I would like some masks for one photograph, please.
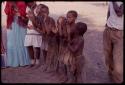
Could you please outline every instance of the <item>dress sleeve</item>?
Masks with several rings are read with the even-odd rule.
[[[13,11],[14,11],[12,8],[12,2],[8,2],[10,1],[6,2],[5,9],[4,10],[6,15],[13,15]]]

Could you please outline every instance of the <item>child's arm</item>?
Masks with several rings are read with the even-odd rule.
[[[57,24],[60,37],[61,36],[66,36],[66,18],[62,16],[60,16],[57,21]]]
[[[51,30],[51,25],[50,24],[46,24],[48,23],[44,21],[45,30],[44,28],[45,34],[49,35]]]
[[[61,24],[58,24],[58,28],[59,36],[62,36],[62,29],[60,28],[62,28]]]
[[[75,42],[73,41],[71,41],[68,45],[69,50],[74,53],[75,53],[79,50],[78,49],[82,47],[83,49],[84,41],[82,40],[75,40]],[[73,44],[72,45],[72,43],[73,43]]]
[[[45,32],[45,28],[44,24],[43,19],[42,17],[38,17],[38,15],[36,19],[37,27],[35,29],[39,32],[44,34]]]
[[[60,17],[57,21],[57,25],[59,36],[62,36],[62,25],[60,19]]]
[[[27,16],[34,26],[35,27],[37,27],[37,23],[35,22],[37,22],[36,19],[35,15],[34,15],[33,11],[29,11],[27,14]],[[30,22],[30,24],[31,24],[31,23]]]
[[[54,19],[51,19],[51,23],[52,31],[55,35],[56,34],[58,30],[55,24],[55,23]]]
[[[31,28],[33,27],[33,29],[35,29],[36,31],[40,33],[43,33],[43,21],[42,20],[40,20],[41,18],[40,18],[34,15],[34,13],[33,12],[30,12],[30,14],[28,14],[29,19],[30,18],[32,26],[33,25]],[[39,20],[38,19],[39,19]]]

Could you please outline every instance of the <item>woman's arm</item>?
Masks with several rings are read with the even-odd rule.
[[[123,5],[122,3],[119,7],[118,4],[115,2],[111,2],[113,3],[113,7],[115,11],[115,12],[119,18],[120,17],[123,15]]]

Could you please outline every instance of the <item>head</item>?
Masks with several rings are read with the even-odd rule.
[[[47,17],[49,14],[49,10],[48,6],[44,5],[42,8],[41,12],[42,12],[44,17]]]
[[[67,16],[67,22],[70,24],[75,23],[75,21],[78,15],[76,11],[72,10],[70,11],[68,11]]]
[[[34,1],[29,1],[28,3],[27,1],[27,6],[29,7],[33,7],[31,6],[36,5],[36,2]]]
[[[75,30],[76,34],[81,35],[79,36],[83,36],[83,35],[87,30],[87,25],[85,23],[79,22],[75,24],[77,25],[76,26]]]
[[[43,15],[42,11],[42,7],[46,6],[44,4],[40,4],[36,6],[36,11],[37,15]]]

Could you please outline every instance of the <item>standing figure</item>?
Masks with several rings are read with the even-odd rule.
[[[49,72],[56,71],[57,65],[58,60],[57,62],[58,55],[57,57],[58,47],[56,35],[57,33],[57,28],[56,28],[54,19],[53,18],[49,16],[49,8],[46,6],[42,8],[43,15],[44,19],[45,35],[45,40],[42,42],[46,43],[42,45],[44,46],[42,47],[46,46],[47,43],[47,49],[46,62],[45,66],[44,71]],[[45,41],[47,42],[44,42]]]
[[[123,2],[110,2],[109,5],[107,20],[106,27],[103,33],[103,41],[104,51],[105,57],[105,61],[109,75],[112,81],[116,83],[122,83],[123,81],[123,24],[124,14],[123,9],[124,5],[123,7]]]
[[[7,1],[6,4],[5,8],[5,12],[7,16],[7,66],[13,67],[24,66],[29,65],[30,63],[29,57],[27,49],[24,45],[24,42],[26,33],[26,29],[27,21],[28,21],[26,17],[26,6],[25,2],[21,1],[17,1],[15,2],[11,1]]]
[[[70,51],[69,62],[68,67],[69,65],[68,69],[69,67],[69,73],[70,75],[69,74],[70,78],[74,79],[70,82],[81,83],[83,83],[82,78],[82,70],[84,67],[86,61],[84,55],[83,56],[84,41],[83,35],[87,30],[87,25],[85,23],[79,22],[77,23],[76,24],[76,28],[73,30],[72,30],[71,34],[72,38],[68,44],[68,48]]]
[[[42,42],[42,35],[35,30],[35,26],[33,25],[30,16],[29,19],[27,30],[27,33],[25,37],[24,47],[25,45],[28,49],[29,55],[31,59],[31,63],[30,67],[32,67],[36,68],[40,66],[40,49]],[[36,2],[32,1],[34,2],[28,2],[27,5],[28,5],[27,8],[26,13],[27,11],[27,15],[28,17],[30,13],[31,15],[32,11],[35,15],[36,17],[37,15],[36,10],[37,12],[37,6]]]
[[[70,11],[68,11],[66,19],[62,17],[62,18],[59,19],[59,25],[58,23],[59,33],[60,38],[59,47],[59,59],[58,57],[59,63],[59,67],[62,66],[60,67],[64,68],[65,75],[67,76],[64,80],[63,82],[66,82],[68,79],[68,82],[70,82],[74,80],[72,78],[74,77],[70,77],[73,75],[69,74],[72,72],[70,72],[70,68],[69,67],[71,58],[70,55],[70,50],[68,48],[68,44],[71,40],[72,38],[71,33],[73,29],[74,29],[76,24],[75,25],[75,21],[77,17],[77,15],[78,15],[76,11],[72,10]]]

